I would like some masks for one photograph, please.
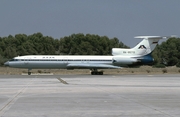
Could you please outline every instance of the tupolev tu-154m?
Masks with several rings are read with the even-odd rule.
[[[139,38],[143,39],[142,41],[133,48],[128,49],[122,48],[112,48],[112,56],[103,56],[99,55],[95,56],[89,55],[34,55],[18,56],[13,58],[13,59],[6,62],[3,64],[6,66],[17,68],[27,68],[28,70],[28,74],[30,75],[31,73],[30,69],[90,69],[92,75],[103,75],[103,71],[98,71],[98,69],[113,69],[132,66],[148,64],[152,63],[154,60],[151,55],[152,51],[154,50],[160,39],[166,38],[168,37],[156,36],[138,36],[134,38]]]

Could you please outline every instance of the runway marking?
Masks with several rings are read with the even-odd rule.
[[[60,78],[57,78],[60,82],[64,84],[68,84],[66,81]]]
[[[29,86],[32,82],[32,78],[30,83],[29,81],[26,86],[21,89],[21,90],[17,92],[13,98],[9,99],[5,105],[0,109],[0,117],[2,117],[5,112],[15,103],[18,98],[18,96],[19,96],[24,93],[24,92]]]

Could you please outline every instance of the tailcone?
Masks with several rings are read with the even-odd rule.
[[[154,60],[151,55],[152,54],[148,54],[148,55],[143,56],[138,60],[140,60],[142,64],[150,64],[154,62]]]

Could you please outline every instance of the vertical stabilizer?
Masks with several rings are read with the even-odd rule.
[[[136,55],[146,55],[151,53],[155,48],[158,43],[159,40],[167,37],[155,36],[136,36],[138,37],[134,37],[137,38],[144,39],[142,41],[133,48],[131,48],[135,51]]]
[[[159,40],[164,38],[168,38],[169,37],[153,36],[138,36],[134,38],[138,38],[143,39],[142,41],[133,48],[129,49],[121,48],[113,48],[112,51],[112,55],[114,56],[118,55],[129,56],[135,57],[138,56],[142,56],[150,54],[155,48],[158,43]]]

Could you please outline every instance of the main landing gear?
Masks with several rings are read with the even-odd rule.
[[[91,71],[91,75],[103,75],[103,71],[99,71],[96,69],[92,69]]]

